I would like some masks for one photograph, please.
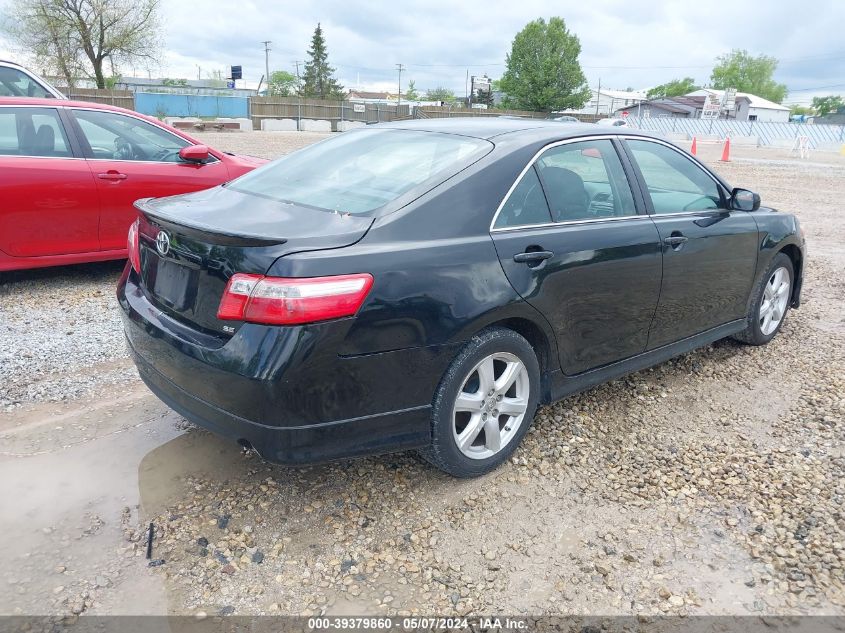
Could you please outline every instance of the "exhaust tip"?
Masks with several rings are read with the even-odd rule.
[[[263,458],[259,451],[252,445],[250,441],[244,438],[241,438],[236,441],[242,447],[243,451],[249,453],[249,452],[253,453],[260,458],[264,459]]]

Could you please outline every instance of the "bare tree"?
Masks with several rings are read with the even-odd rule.
[[[99,88],[105,88],[107,82],[104,68],[107,62],[114,76],[121,63],[155,62],[160,40],[160,24],[158,14],[159,0],[16,0],[9,9],[5,28],[10,38],[23,48],[36,56],[41,64],[63,76],[71,87],[76,76],[81,75],[94,79]]]

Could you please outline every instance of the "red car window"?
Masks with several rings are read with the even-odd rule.
[[[52,108],[0,108],[0,154],[9,155],[50,157],[67,157],[72,156],[64,130],[56,110]]]

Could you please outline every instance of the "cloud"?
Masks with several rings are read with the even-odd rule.
[[[500,76],[514,35],[532,18],[560,15],[582,43],[581,61],[590,84],[617,88],[653,86],[677,77],[692,76],[699,83],[707,83],[715,57],[736,47],[781,59],[775,78],[796,91],[788,100],[801,100],[813,93],[805,89],[845,82],[841,75],[845,54],[840,31],[845,19],[845,4],[839,0],[823,0],[807,11],[797,11],[794,4],[779,0],[762,5],[758,2],[727,0],[700,2],[657,0],[647,3],[632,3],[628,0],[598,0],[588,3],[530,0],[506,4],[475,0],[405,0],[401,2],[324,0],[312,3],[272,2],[268,0],[204,0],[201,4],[174,0],[161,0],[166,45],[158,75],[172,77],[194,77],[228,69],[229,65],[243,65],[245,78],[256,82],[264,72],[263,40],[271,40],[270,69],[295,71],[295,61],[305,59],[315,24],[323,24],[330,59],[343,85],[391,89],[397,81],[396,63],[404,63],[403,84],[413,78],[418,90],[443,85],[463,95],[466,73]],[[0,55],[11,46],[0,41]],[[0,9],[9,5],[9,0],[0,0]]]

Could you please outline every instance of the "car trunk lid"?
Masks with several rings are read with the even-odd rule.
[[[372,218],[341,214],[288,204],[219,187],[209,190],[167,198],[139,200],[136,205],[140,212],[139,235],[142,286],[146,295],[161,311],[208,332],[230,334],[238,328],[238,323],[216,319],[217,310],[228,279],[235,273],[265,274],[276,259],[295,252],[340,248],[358,242],[372,225]]]

